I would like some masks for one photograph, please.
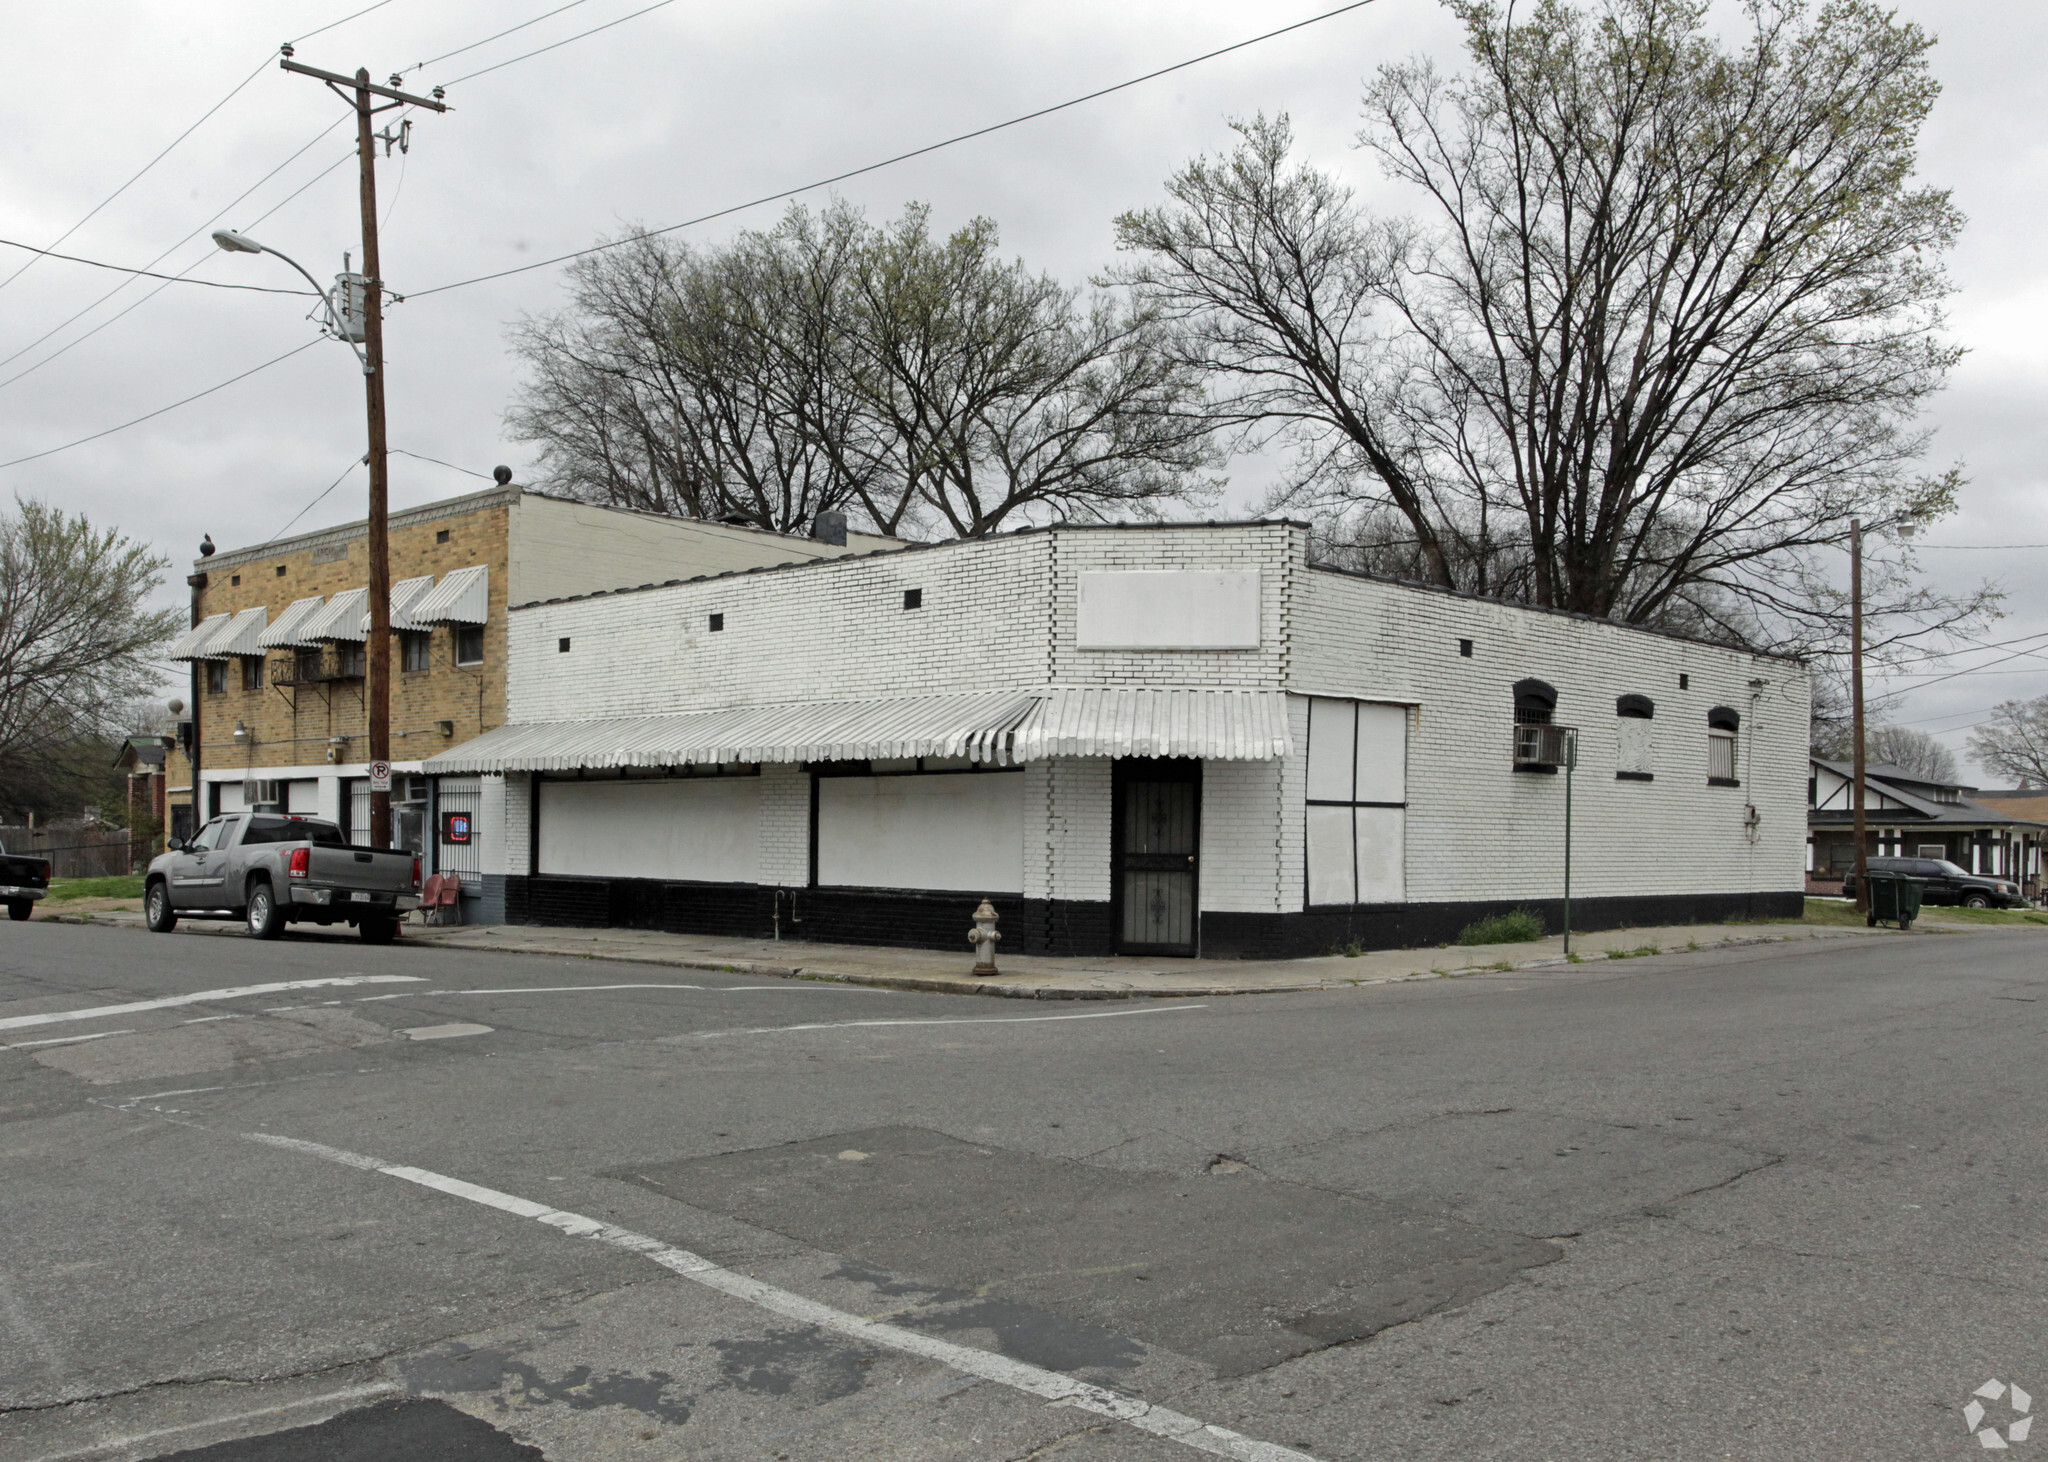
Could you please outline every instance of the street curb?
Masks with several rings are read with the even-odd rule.
[[[1556,955],[1506,964],[1497,963],[1376,976],[1268,986],[1214,985],[1153,990],[1140,987],[1100,988],[970,982],[972,977],[889,975],[741,961],[660,957],[619,952],[503,947],[453,942],[426,931],[414,931],[409,939],[402,931],[396,947],[433,948],[473,952],[576,959],[841,984],[914,993],[933,993],[1035,1001],[1095,1001],[1161,999],[1207,999],[1249,995],[1330,992],[1384,984],[1614,962],[1604,952],[1572,959]],[[1659,956],[1841,937],[1870,937],[1866,931],[1824,929],[1725,939],[1693,949],[1682,947],[1659,951]],[[140,923],[82,914],[45,914],[42,921],[146,931]],[[209,937],[244,937],[239,922],[189,921],[180,932]]]

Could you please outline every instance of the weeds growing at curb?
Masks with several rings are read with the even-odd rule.
[[[1541,917],[1535,910],[1524,907],[1476,921],[1460,930],[1457,943],[1463,946],[1472,946],[1534,941],[1543,938],[1546,931]]]

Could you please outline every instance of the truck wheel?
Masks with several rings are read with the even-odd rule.
[[[1990,902],[1987,896],[1981,893],[1971,893],[1963,901],[1966,907],[1974,909],[1983,909],[1990,907]]]
[[[286,922],[268,882],[259,880],[251,884],[248,891],[245,912],[246,923],[251,936],[260,939],[274,939],[282,933]]]
[[[33,910],[33,902],[29,900],[15,900],[8,903],[8,914],[10,919],[16,921],[26,921],[31,917]]]
[[[152,932],[167,933],[175,930],[178,919],[169,901],[167,885],[160,879],[149,884],[145,894],[145,912],[147,928]]]
[[[366,916],[360,920],[359,927],[360,936],[366,944],[390,944],[397,936],[397,922],[390,917]]]

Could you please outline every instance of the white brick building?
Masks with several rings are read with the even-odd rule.
[[[1576,727],[1572,912],[1577,927],[1797,913],[1803,885],[1808,679],[1797,663],[1571,616],[1312,567],[1299,524],[1060,527],[530,604],[509,611],[508,724],[428,762],[452,789],[479,792],[477,829],[486,917],[964,948],[965,916],[985,894],[1000,908],[1007,951],[1280,954],[1441,942],[1481,915],[1528,904],[1555,926],[1561,913],[1565,784],[1560,727]]]

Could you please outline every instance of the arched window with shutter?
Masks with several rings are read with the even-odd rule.
[[[1514,708],[1514,768],[1519,771],[1552,772],[1564,764],[1569,729],[1554,724],[1557,695],[1555,688],[1541,680],[1530,678],[1518,681],[1513,685]]]
[[[1737,775],[1740,714],[1728,706],[1716,706],[1707,712],[1708,730],[1708,784],[1716,786],[1740,786]]]
[[[1615,777],[1619,780],[1648,782],[1654,780],[1653,753],[1653,732],[1654,704],[1650,697],[1630,692],[1617,698],[1616,707],[1617,760]]]

